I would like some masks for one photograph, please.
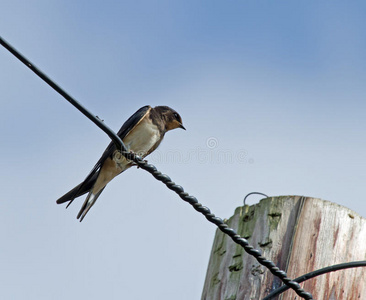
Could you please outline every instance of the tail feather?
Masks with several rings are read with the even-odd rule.
[[[84,193],[80,193],[80,188],[82,184],[81,182],[80,184],[75,187],[71,190],[61,197],[56,201],[57,204],[61,204],[72,200],[73,199],[86,193],[88,191],[84,191]]]
[[[80,219],[80,223],[82,221],[88,212],[94,204],[104,189],[105,187],[98,192],[99,193],[94,194],[90,191],[81,208],[77,216],[77,219]]]
[[[71,204],[74,199],[83,195],[89,192],[92,188],[97,178],[98,173],[96,173],[90,178],[88,177],[87,179],[78,185],[61,197],[56,201],[57,204],[61,204],[69,201],[69,202],[66,208]]]

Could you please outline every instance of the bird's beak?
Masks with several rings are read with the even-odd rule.
[[[179,128],[181,128],[185,130],[187,129],[181,124],[180,124]]]

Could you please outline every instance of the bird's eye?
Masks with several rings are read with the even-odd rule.
[[[176,113],[174,113],[174,117],[177,119],[179,119],[179,115]]]

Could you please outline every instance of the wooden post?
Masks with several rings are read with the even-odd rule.
[[[236,208],[234,215],[227,222],[230,227],[235,229],[243,237],[247,239],[254,248],[261,249],[264,256],[271,260],[291,278],[295,278],[309,272],[335,264],[362,260],[366,260],[366,219],[347,208],[330,202],[314,198],[295,196],[283,196],[263,199],[255,205]],[[218,230],[215,236],[202,296],[202,300],[258,300],[263,298],[275,289],[282,285],[281,281],[274,276],[228,237]],[[340,300],[359,300],[366,299],[366,268],[354,268],[325,274],[304,282],[300,285],[313,295],[314,299],[321,300],[335,299]],[[290,289],[276,299],[288,300],[301,299]]]

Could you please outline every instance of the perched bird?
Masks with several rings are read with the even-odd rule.
[[[157,106],[153,108],[149,106],[144,106],[134,113],[122,126],[117,134],[123,141],[128,151],[135,153],[143,158],[152,152],[158,147],[167,131],[177,128],[181,128],[185,130],[180,115],[174,110],[166,106]],[[115,159],[115,155],[118,154],[115,144],[111,142],[84,181],[68,192],[56,201],[59,204],[64,203],[69,201],[67,207],[71,204],[74,199],[87,193],[87,197],[80,210],[77,217],[81,222],[109,182],[116,176],[133,166],[133,162],[120,155],[119,159]]]

